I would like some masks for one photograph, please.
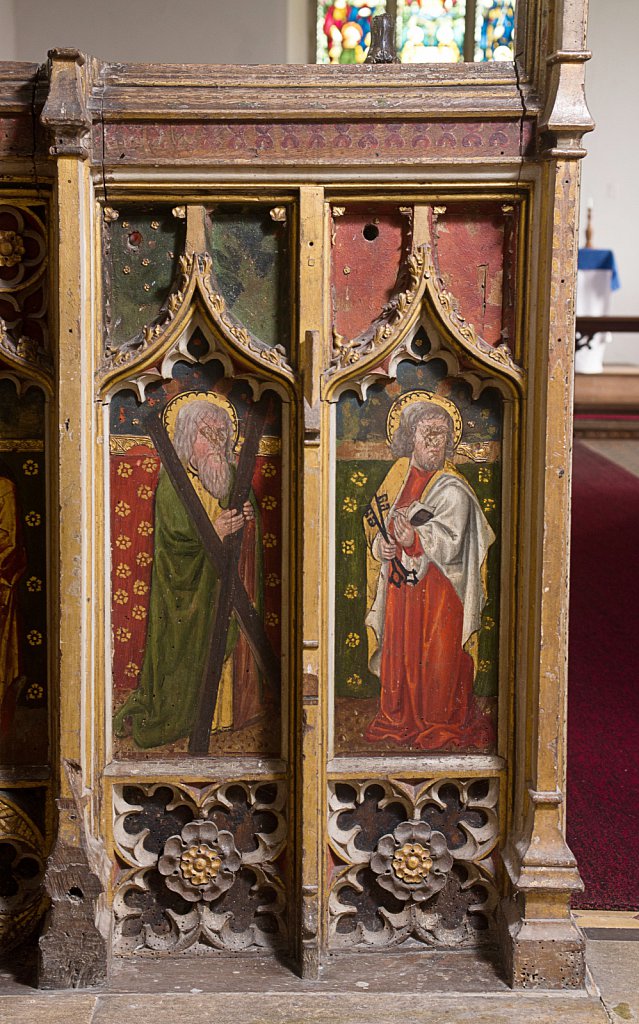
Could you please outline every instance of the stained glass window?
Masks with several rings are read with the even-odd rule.
[[[335,0],[331,3],[320,0],[317,7],[317,63],[352,64],[359,64],[364,62],[370,42],[371,20],[373,16],[387,12],[387,0],[380,2],[361,0]]]
[[[398,0],[397,18],[398,52],[402,63],[444,62],[451,63],[463,60],[465,28],[466,0]]]
[[[474,61],[512,61],[514,57],[514,38],[515,4],[514,0],[477,0]]]
[[[396,16],[397,51],[402,63],[422,63],[427,62],[454,63],[462,61],[512,61],[514,57],[515,0],[380,0],[335,0],[331,2],[317,0],[317,63],[359,64],[364,62],[368,50],[372,17],[387,12]]]

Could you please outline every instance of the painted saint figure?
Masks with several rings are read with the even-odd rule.
[[[124,735],[130,717],[133,739],[140,748],[156,747],[188,736],[193,728],[222,580],[210,561],[183,502],[163,467],[159,476],[155,499],[155,544],[146,645],[139,685],[115,716],[114,727],[117,735]],[[234,448],[236,439],[235,411],[225,398],[211,394],[182,402],[175,418],[173,446],[220,540],[243,529],[238,571],[250,599],[260,612],[262,604],[262,578],[257,507],[253,496],[239,509],[228,508],[235,472]],[[223,667],[213,720],[213,731],[244,728],[258,719],[263,710],[259,676],[246,641],[233,617],[228,631]]]
[[[18,616],[18,583],[26,568],[26,555],[21,536],[16,485],[8,475],[0,475],[0,707],[2,711],[0,722],[3,727],[8,723],[5,702],[21,679],[20,646]]]
[[[389,741],[422,750],[487,747],[492,740],[492,726],[477,706],[473,693],[475,663],[469,649],[480,626],[486,595],[484,578],[487,552],[495,537],[468,482],[450,461],[461,436],[461,416],[452,401],[423,392],[404,396],[389,413],[389,438],[395,462],[378,491],[386,507],[385,534],[364,519],[368,547],[367,572],[369,667],[381,682],[380,709],[365,733],[369,742]],[[394,586],[391,577],[397,560],[406,571],[406,579]]]

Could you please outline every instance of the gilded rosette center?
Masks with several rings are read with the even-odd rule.
[[[433,861],[429,854],[429,850],[419,843],[406,843],[397,850],[392,862],[392,867],[396,876],[406,884],[413,885],[421,885],[427,877],[433,865]]]
[[[22,238],[16,231],[0,230],[0,266],[11,267],[21,262],[25,252],[25,246]]]
[[[203,886],[216,878],[222,864],[221,858],[208,844],[200,844],[189,847],[182,855],[180,861],[180,870],[183,877],[195,886]]]

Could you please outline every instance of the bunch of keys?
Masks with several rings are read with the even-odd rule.
[[[378,529],[383,539],[388,543],[392,542],[386,527],[384,514],[389,511],[390,506],[386,494],[381,494],[374,497],[372,502],[365,508],[365,517],[369,525]],[[389,582],[396,587],[404,585],[414,585],[418,583],[417,572],[413,569],[407,569],[396,555],[391,561],[391,566],[389,576]]]

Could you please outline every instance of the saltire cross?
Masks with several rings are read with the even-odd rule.
[[[189,743],[189,754],[206,756],[224,660],[226,641],[231,616],[234,613],[258,666],[276,694],[280,690],[280,664],[265,633],[264,624],[238,575],[239,549],[242,531],[221,540],[207,514],[170,439],[160,415],[147,414],[145,422],[163,466],[182,501],[202,542],[205,552],[219,576],[221,583],[216,613],[212,625],[207,658],[200,686],[197,712]],[[268,414],[269,399],[264,395],[249,414],[229,507],[241,507],[248,497],[260,440]]]
[[[388,543],[393,542],[386,527],[385,514],[391,508],[386,494],[376,494],[371,502],[365,507],[365,518],[370,526],[378,529],[383,539]],[[398,557],[394,556],[391,562],[391,567],[388,579],[393,586],[398,587],[405,585],[416,585],[418,581],[417,574],[414,569],[407,569]]]

